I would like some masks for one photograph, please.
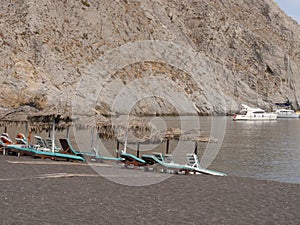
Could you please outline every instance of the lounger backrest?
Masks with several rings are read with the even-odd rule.
[[[164,161],[167,163],[174,163],[173,156],[171,154],[167,154],[165,155],[164,156]]]
[[[59,141],[63,150],[63,151],[67,152],[72,153],[71,150],[71,148],[70,147],[67,139],[59,139]]]
[[[47,138],[43,141],[45,141],[46,145],[49,149],[52,149],[52,139],[51,138]],[[58,149],[57,148],[54,144],[54,149]]]
[[[163,153],[158,153],[154,152],[153,154],[158,160],[159,158],[159,160],[164,162],[164,158],[162,154]]]
[[[190,166],[199,168],[198,167],[200,166],[198,158],[199,157],[195,154],[187,154],[187,164]]]
[[[4,144],[5,145],[14,143],[13,142],[10,138],[8,134],[9,133],[2,133],[0,137],[0,139]]]
[[[49,149],[52,149],[52,139],[51,138],[48,138],[44,139],[44,140],[46,144]],[[54,150],[62,150],[60,148],[56,146],[56,143],[54,143]]]
[[[39,136],[35,136],[36,141],[36,145],[39,145],[40,147],[47,148],[47,146],[44,140],[45,139],[43,139]]]
[[[123,152],[122,153],[121,151],[120,156],[126,160],[131,161],[136,161],[140,163],[145,163],[147,162],[143,159],[141,159],[131,154]]]
[[[59,139],[60,143],[62,147],[63,151],[68,152],[68,153],[78,155],[78,152],[74,150],[70,143],[68,139]]]
[[[5,144],[11,144],[14,142],[12,140],[6,137],[1,137],[1,141]]]
[[[26,145],[27,143],[24,139],[18,138],[16,138],[16,144],[19,144]]]
[[[52,140],[49,138],[45,138],[47,139],[44,139],[46,146],[50,149],[52,149]]]

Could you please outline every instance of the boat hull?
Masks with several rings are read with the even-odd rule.
[[[254,114],[248,115],[235,115],[233,119],[233,120],[238,121],[263,121],[276,120],[277,118],[277,114],[266,113],[262,115],[252,115]]]
[[[295,113],[296,114],[278,114],[277,118],[299,118],[299,115]]]
[[[281,118],[299,118],[299,115],[292,110],[290,109],[277,109],[275,113],[279,116],[276,117]]]

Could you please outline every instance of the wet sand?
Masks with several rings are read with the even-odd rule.
[[[48,160],[41,160],[24,157],[6,156],[0,155],[0,196],[1,220],[2,224],[300,224],[299,210],[300,206],[300,185],[233,177],[218,177],[203,175],[175,175],[164,181],[152,185],[136,187],[117,184],[102,177],[89,166],[82,163],[55,162]],[[140,176],[147,176],[147,173],[130,169],[112,168],[116,171],[129,171]],[[122,173],[116,172],[116,176]]]

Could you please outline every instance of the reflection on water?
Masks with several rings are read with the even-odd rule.
[[[277,121],[271,122],[238,122],[228,121],[228,123],[225,140],[223,143],[222,152],[224,158],[228,173],[238,176],[253,177],[263,179],[267,179],[281,181],[285,182],[300,183],[300,141],[298,137],[300,130],[300,119],[278,119]]]
[[[206,134],[211,135],[215,138],[216,131],[211,132],[212,128],[211,124],[214,124],[215,129],[224,134],[224,138],[221,143],[220,150],[209,168],[227,173],[229,176],[252,177],[257,179],[274,180],[282,182],[300,183],[300,141],[299,137],[300,131],[300,119],[279,119],[276,121],[254,121],[250,122],[240,121],[234,121],[229,117],[201,117],[185,116],[183,117],[160,117],[160,119],[144,118],[157,124],[155,125],[164,129],[167,127],[180,127],[184,130],[192,129],[199,125],[200,129],[205,131]],[[91,130],[79,130],[71,129],[70,138],[75,148],[87,151],[93,147],[97,148],[102,155],[116,156],[116,141],[104,141],[98,142],[95,136],[93,146],[91,146]],[[194,142],[185,142],[171,141],[169,151],[173,152],[176,163],[185,163],[185,154],[194,152]],[[166,142],[155,145],[140,145],[140,155],[153,151],[158,152],[166,152]],[[25,128],[7,128],[12,138],[19,132],[25,132]],[[201,143],[198,147],[199,158],[201,159],[208,144]],[[128,153],[136,154],[137,145],[132,144],[128,146]],[[66,136],[66,132],[56,132],[57,139]],[[47,137],[49,133],[43,132],[40,136]],[[215,126],[224,122],[225,120],[225,126]]]

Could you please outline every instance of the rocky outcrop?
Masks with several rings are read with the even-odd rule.
[[[69,111],[73,108],[73,113],[89,115],[98,112],[105,114],[121,113],[148,114],[213,114],[230,113],[238,110],[240,102],[271,109],[275,102],[285,101],[288,97],[295,108],[299,107],[300,93],[300,25],[284,14],[273,0],[240,0],[205,0],[193,1],[187,0],[101,1],[81,0],[73,1],[20,0],[3,2],[0,9],[1,30],[0,34],[1,74],[0,79],[2,83],[0,102],[2,108],[15,109],[24,106],[30,106],[38,110],[48,110]]]

